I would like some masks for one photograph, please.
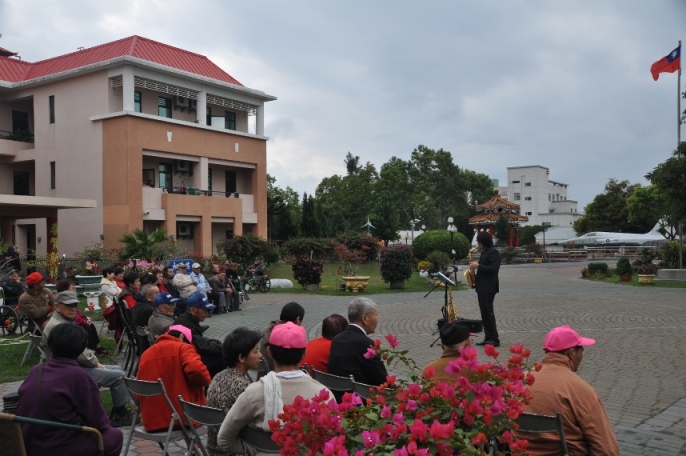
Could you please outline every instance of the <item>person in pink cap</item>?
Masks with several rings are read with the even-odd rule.
[[[238,434],[245,426],[250,425],[268,431],[268,422],[277,418],[282,411],[284,404],[292,404],[297,395],[309,400],[324,390],[334,401],[332,392],[298,368],[304,356],[307,343],[306,329],[289,321],[275,326],[270,334],[267,350],[274,363],[274,369],[258,381],[249,385],[236,401],[229,411],[217,435],[217,444],[220,449],[234,453],[244,454],[244,450]]]
[[[564,432],[570,456],[592,455],[597,456],[615,456],[620,454],[618,443],[607,413],[598,394],[589,384],[576,374],[583,357],[584,347],[594,345],[596,340],[581,336],[568,325],[553,328],[547,335],[544,342],[545,354],[540,372],[534,372],[535,382],[530,388],[532,399],[529,405],[525,406],[525,412],[553,416],[557,412],[561,412]],[[558,434],[518,433],[519,437],[529,440],[528,450],[539,456],[560,455],[560,443]]]

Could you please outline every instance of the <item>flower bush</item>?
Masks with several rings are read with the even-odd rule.
[[[311,259],[305,256],[301,256],[299,257],[291,257],[287,258],[287,263],[291,265],[294,278],[301,286],[305,287],[309,284],[319,284],[321,281],[321,276],[323,272],[323,264],[321,260]]]
[[[462,350],[461,357],[451,362],[446,371],[457,374],[462,373],[454,384],[434,381],[432,371],[422,376],[413,360],[407,357],[407,351],[395,350],[399,341],[392,335],[386,335],[391,349],[381,348],[381,341],[377,339],[364,356],[371,358],[379,356],[389,364],[401,362],[411,370],[408,382],[388,375],[387,382],[379,386],[373,399],[363,399],[356,394],[345,393],[339,405],[323,391],[312,399],[296,398],[293,404],[284,406],[283,413],[269,423],[273,440],[282,446],[281,455],[295,455],[299,454],[337,456],[377,454],[404,455],[483,455],[483,445],[494,440],[509,447],[509,454],[527,455],[527,441],[517,439],[510,430],[518,428],[514,421],[529,401],[529,387],[535,381],[528,368],[529,350],[518,344],[510,348],[510,358],[505,362],[499,362],[500,353],[491,345],[486,345],[485,354],[495,360],[484,363],[478,361],[476,348],[468,347]]]
[[[349,249],[345,244],[339,244],[335,249],[335,253],[339,262],[342,263],[338,270],[338,273],[342,273],[344,277],[353,277],[356,275],[359,265],[367,261],[367,253],[363,250],[359,250]]]
[[[640,275],[657,275],[658,266],[651,263],[646,263],[641,265],[636,268],[636,273]]]
[[[403,282],[412,277],[413,269],[413,255],[411,246],[403,244],[399,244],[387,247],[381,250],[380,259],[381,266],[380,267],[382,279],[386,282]]]

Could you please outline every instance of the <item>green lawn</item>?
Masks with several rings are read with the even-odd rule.
[[[653,284],[643,284],[639,283],[638,279],[638,275],[634,274],[633,273],[631,281],[625,282],[620,280],[619,276],[603,277],[599,277],[589,278],[585,280],[591,280],[604,282],[617,284],[621,285],[641,287],[652,288],[686,288],[686,282],[668,281],[661,281],[655,280]]]
[[[294,289],[274,289],[273,292],[284,293],[308,293],[325,295],[348,296],[354,293],[337,290],[337,281],[344,275],[337,272],[340,264],[325,262],[320,286],[317,291],[309,292],[294,280],[290,264],[280,263],[269,266],[266,271],[271,278],[280,278],[292,280]],[[406,281],[404,290],[394,290],[390,288],[390,284],[384,282],[380,274],[380,267],[378,262],[361,264],[356,276],[371,276],[367,290],[358,294],[367,295],[385,293],[418,292],[427,292],[433,288],[432,284],[427,283],[425,279],[420,277],[418,272],[414,273],[411,279]],[[459,283],[455,290],[466,289],[466,285]],[[458,279],[462,279],[462,275],[458,273]]]

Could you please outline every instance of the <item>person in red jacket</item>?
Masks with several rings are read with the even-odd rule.
[[[178,398],[180,394],[184,400],[201,405],[206,405],[205,388],[210,384],[211,380],[209,372],[191,342],[192,336],[189,329],[180,325],[169,326],[167,333],[160,336],[152,346],[145,351],[141,357],[137,379],[156,382],[161,377],[167,393],[184,424],[188,424],[183,416],[182,410]],[[150,432],[168,430],[170,415],[166,411],[169,407],[161,395],[151,397],[138,397],[141,409],[141,417],[146,430]]]
[[[305,356],[301,362],[301,366],[307,365],[311,375],[313,376],[312,367],[322,372],[328,372],[328,360],[332,341],[334,337],[345,330],[349,325],[347,319],[341,315],[337,314],[333,314],[323,319],[322,325],[322,337],[311,340],[307,344]]]

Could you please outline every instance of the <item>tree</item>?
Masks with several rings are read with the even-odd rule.
[[[303,237],[320,237],[320,227],[316,212],[314,197],[308,197],[306,192],[303,197],[302,207],[302,211],[301,232]]]
[[[605,187],[605,192],[597,195],[592,202],[586,206],[584,216],[575,221],[573,226],[578,236],[593,231],[621,232],[626,233],[644,233],[649,231],[658,220],[647,218],[632,223],[629,219],[627,200],[641,184],[630,184],[628,180],[620,181],[611,178]]]
[[[657,189],[664,204],[664,212],[669,216],[671,223],[676,224],[686,222],[686,142],[682,142],[672,156],[659,165],[645,176]]]
[[[286,240],[299,235],[299,224],[301,216],[301,210],[298,193],[289,187],[282,189],[276,185],[276,179],[267,174],[267,198],[268,210],[267,208],[268,221],[269,239],[275,239]]]
[[[510,226],[509,219],[502,213],[495,224],[494,229],[494,233],[497,238],[500,245],[508,244],[509,240],[509,234]]]
[[[159,261],[159,258],[155,258],[153,252],[153,245],[166,241],[170,239],[165,229],[159,228],[149,234],[140,229],[136,228],[132,232],[124,234],[118,241],[124,245],[119,254],[120,260],[139,259],[143,259],[149,261]]]
[[[659,231],[665,238],[673,240],[677,234],[676,228],[678,223],[668,212],[668,206],[667,202],[656,185],[637,188],[627,200],[627,204],[629,212],[629,220],[635,222],[643,219],[647,217],[658,221],[661,225]]]
[[[519,228],[520,240],[520,245],[524,246],[525,245],[535,244],[536,240],[535,235],[543,230],[540,225],[535,225],[533,226],[523,226]]]
[[[372,213],[370,219],[374,226],[373,231],[378,238],[383,240],[387,243],[398,239],[398,232],[400,228],[400,218],[395,200],[392,194],[385,191],[376,195],[376,202]]]
[[[346,165],[347,172],[348,176],[356,174],[360,171],[361,167],[359,165],[360,156],[354,156],[349,152],[348,152],[344,161]]]

